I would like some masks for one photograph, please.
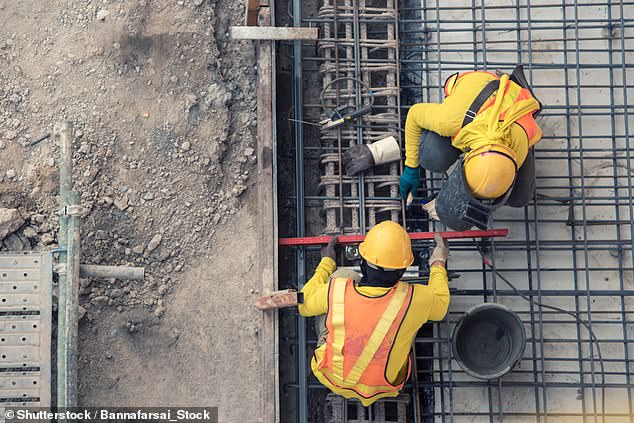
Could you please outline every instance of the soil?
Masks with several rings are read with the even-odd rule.
[[[243,24],[244,4],[228,0],[102,0],[29,0],[0,3],[0,176],[0,208],[17,209],[23,224],[0,242],[0,250],[51,250],[56,247],[58,224],[58,150],[53,133],[54,124],[65,119],[74,125],[74,185],[86,210],[82,230],[82,263],[145,266],[146,281],[82,279],[80,303],[86,312],[80,323],[80,405],[186,405],[219,406],[220,421],[258,421],[259,389],[252,376],[258,373],[258,312],[250,306],[258,295],[259,281],[253,271],[256,248],[257,218],[255,176],[256,117],[256,58],[253,44],[228,40],[228,27]]]

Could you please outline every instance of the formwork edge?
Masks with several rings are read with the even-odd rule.
[[[277,195],[276,178],[275,111],[274,50],[273,42],[265,41],[257,43],[258,73],[257,104],[258,128],[258,192],[259,226],[259,268],[262,280],[262,293],[276,291],[278,286],[277,271]],[[275,423],[279,421],[278,336],[278,316],[277,311],[262,312],[260,333],[261,387],[261,414],[263,423]],[[261,7],[259,13],[259,26],[271,26],[273,3],[268,7]]]

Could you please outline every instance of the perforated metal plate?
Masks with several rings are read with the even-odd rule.
[[[0,254],[0,405],[28,405],[48,407],[51,401],[51,324],[52,302],[51,288],[52,282],[52,257],[50,253],[30,253]]]

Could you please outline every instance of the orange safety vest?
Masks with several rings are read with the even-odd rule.
[[[503,120],[508,110],[513,104],[523,100],[533,98],[529,90],[522,87],[513,81],[509,81],[504,92],[504,98],[499,119]],[[539,110],[537,109],[522,116],[515,121],[525,132],[527,136],[529,144],[529,148],[536,144],[542,138],[542,132],[535,120],[533,114]],[[452,75],[445,81],[444,90],[446,98],[453,93],[457,80],[473,72],[486,72],[498,80],[501,78],[495,74],[484,71],[471,71],[463,73],[457,73]],[[495,102],[495,95],[492,95],[488,101],[481,107],[472,122],[482,119],[487,119],[488,114],[487,112]],[[452,139],[456,137],[460,131],[457,132]]]
[[[399,329],[411,302],[414,287],[409,283],[399,282],[382,297],[367,297],[357,292],[352,279],[336,278],[330,282],[329,297],[329,307],[326,322],[328,333],[326,342],[315,351],[316,368],[314,368],[316,377],[334,392],[345,397],[360,399],[365,407],[381,397],[393,397],[397,395],[409,376],[411,363],[408,356],[406,377],[396,385],[387,380],[386,375],[390,353]]]

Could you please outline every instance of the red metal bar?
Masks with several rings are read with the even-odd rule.
[[[494,229],[492,230],[477,230],[437,232],[445,239],[485,238],[500,237],[506,237],[508,233],[508,229]],[[332,236],[317,236],[315,237],[285,238],[279,238],[279,246],[301,246],[327,244]],[[338,244],[356,244],[364,241],[365,235],[343,235],[339,237]],[[436,232],[413,232],[408,234],[411,240],[430,240],[434,238]]]

